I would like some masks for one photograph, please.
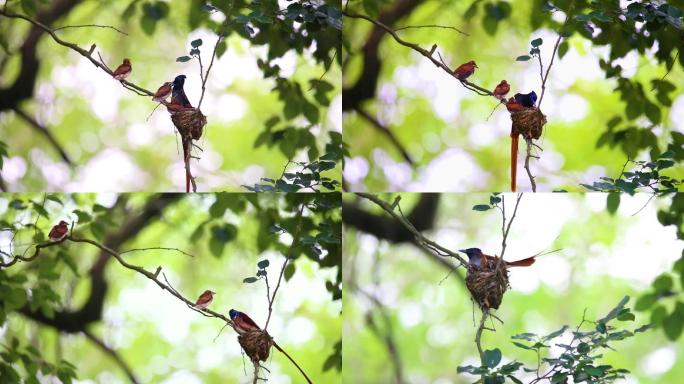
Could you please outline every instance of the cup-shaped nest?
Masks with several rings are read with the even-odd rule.
[[[262,330],[254,330],[238,336],[238,341],[247,355],[248,355],[252,362],[266,361],[268,357],[273,344],[273,340],[267,332]]]
[[[172,121],[183,138],[190,137],[195,140],[197,140],[202,136],[203,128],[207,122],[206,118],[199,109],[193,108],[185,108],[171,114]]]
[[[547,123],[546,116],[537,108],[527,108],[525,109],[511,114],[512,124],[512,131],[519,133],[527,140],[534,139],[539,139],[542,133],[543,126]]]
[[[501,303],[504,293],[509,288],[508,276],[508,272],[504,262],[497,262],[493,267],[481,267],[472,265],[468,265],[468,272],[466,278],[466,285],[475,301],[479,304],[482,309],[498,309]]]

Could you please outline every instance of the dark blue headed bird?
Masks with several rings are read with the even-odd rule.
[[[171,104],[179,104],[186,108],[193,108],[189,101],[184,91],[184,83],[186,76],[184,75],[178,75],[173,82],[172,91],[172,95]]]
[[[535,107],[535,104],[537,100],[537,95],[533,90],[531,93],[525,94],[516,93],[514,96],[515,100],[519,103],[525,107],[530,108]]]

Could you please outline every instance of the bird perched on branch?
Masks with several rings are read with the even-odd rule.
[[[514,96],[515,100],[523,106],[528,108],[532,108],[535,107],[535,104],[537,100],[537,95],[533,90],[531,93],[525,94],[516,93]]]
[[[153,97],[153,101],[161,103],[165,102],[169,95],[171,94],[172,90],[172,82],[165,82],[156,92]]]
[[[510,86],[507,82],[506,80],[502,80],[495,88],[493,92],[494,96],[499,99],[505,102],[505,96],[510,90]]]
[[[483,268],[491,269],[495,267],[497,262],[499,258],[494,256],[490,256],[482,253],[482,251],[478,248],[469,248],[467,249],[459,250],[467,255],[469,259],[469,264]],[[512,262],[503,261],[507,267],[526,267],[532,265],[535,261],[536,255],[528,258]]]
[[[464,80],[473,74],[475,70],[475,68],[479,68],[478,67],[474,61],[469,61],[469,62],[462,64],[454,70],[454,74],[458,80]]]
[[[53,227],[49,233],[48,237],[50,242],[57,242],[61,241],[66,238],[69,228],[68,223],[64,221],[60,221],[57,225],[53,226]]]
[[[205,290],[198,298],[195,304],[193,305],[198,309],[206,309],[213,300],[213,296],[215,292],[209,290]]]
[[[236,310],[230,308],[229,315],[233,323],[233,327],[236,332],[241,335],[245,334],[252,331],[257,331],[261,330],[259,326],[246,314]]]
[[[128,58],[124,58],[123,63],[116,68],[116,69],[113,73],[113,77],[117,80],[121,81],[125,79],[132,71],[132,66],[130,61]]]
[[[171,104],[180,104],[184,108],[193,108],[189,101],[184,91],[184,83],[186,76],[184,75],[178,75],[173,82]]]

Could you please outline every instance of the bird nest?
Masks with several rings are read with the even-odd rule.
[[[508,273],[507,269],[503,260],[498,261],[492,268],[472,265],[468,265],[468,272],[466,278],[466,285],[474,299],[482,309],[498,309],[502,301],[503,295],[509,286]]]
[[[526,140],[534,139],[538,139],[541,137],[543,126],[547,123],[546,116],[537,108],[527,108],[525,109],[511,114],[512,124],[512,132],[521,134]]]
[[[171,114],[172,121],[183,138],[191,137],[192,139],[197,140],[202,136],[203,131],[203,127],[207,124],[207,120],[200,110],[195,108],[185,108]]]
[[[270,349],[273,344],[273,340],[267,332],[262,330],[254,330],[238,336],[238,341],[253,363],[257,363],[260,361],[266,361],[269,355]]]

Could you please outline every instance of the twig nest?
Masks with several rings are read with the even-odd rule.
[[[267,332],[262,330],[254,330],[238,336],[238,341],[253,363],[257,363],[260,361],[266,361],[269,355],[270,349],[273,344],[273,340]]]
[[[183,138],[190,137],[195,140],[197,140],[202,136],[203,128],[207,122],[206,118],[199,109],[193,108],[185,108],[171,114],[172,121]]]
[[[515,133],[520,133],[526,140],[534,139],[538,139],[541,137],[543,126],[547,123],[546,116],[536,107],[534,108],[527,108],[521,111],[511,113],[512,125],[512,131]]]
[[[501,303],[504,293],[509,288],[508,272],[504,262],[502,261],[497,263],[493,268],[481,267],[472,265],[468,265],[468,270],[466,278],[466,285],[472,296],[482,309],[498,309]]]

